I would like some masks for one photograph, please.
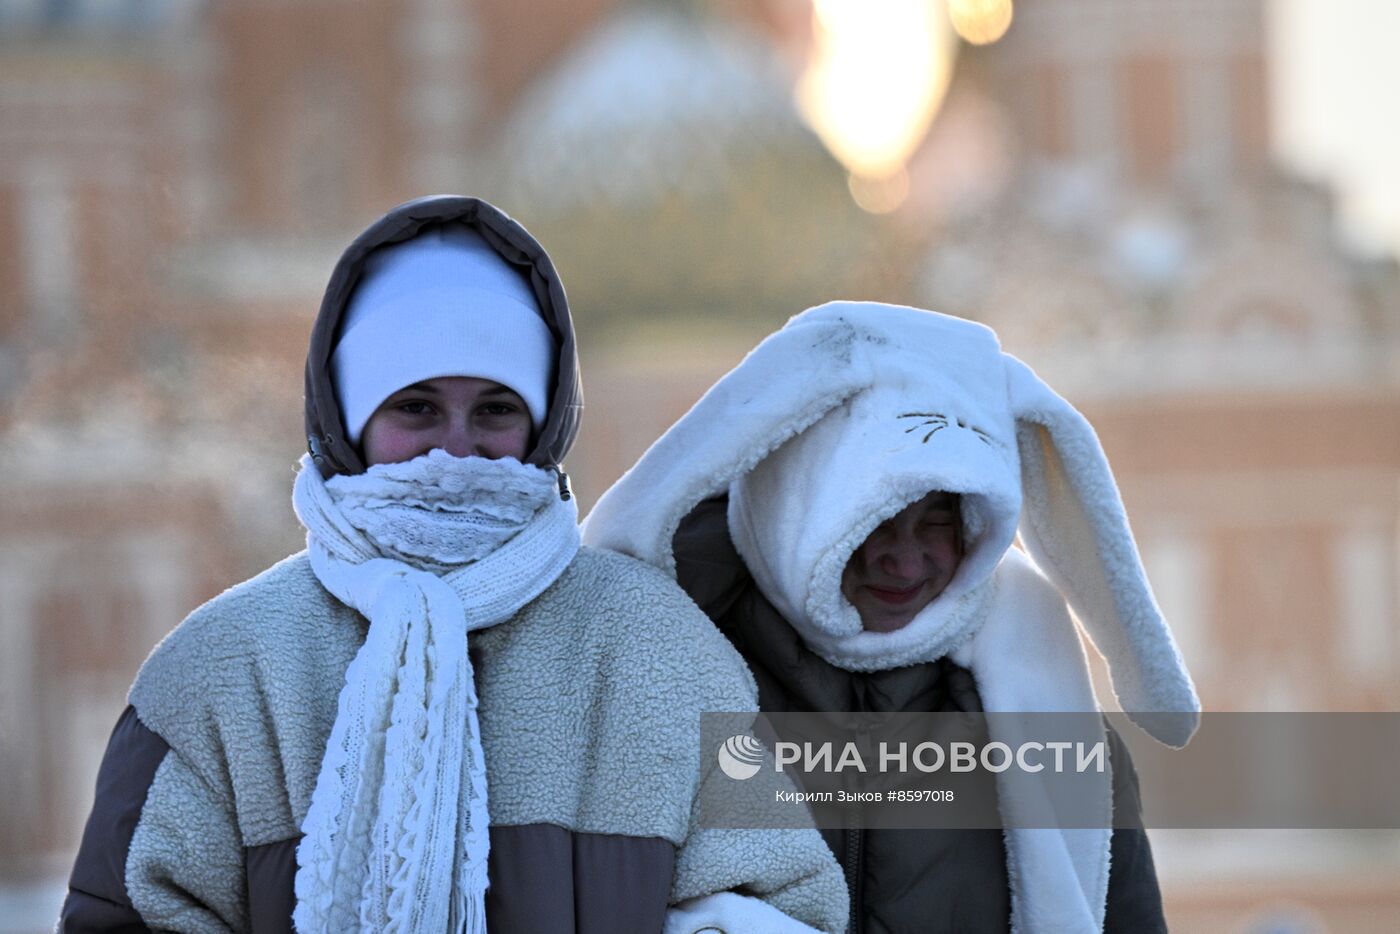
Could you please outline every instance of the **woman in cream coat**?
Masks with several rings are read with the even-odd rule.
[[[545,251],[515,221],[477,199],[445,196],[401,204],[350,244],[331,277],[312,335],[306,370],[307,454],[292,494],[309,546],[195,611],[157,647],[139,673],[107,751],[59,929],[289,932],[446,931],[548,934],[690,932],[718,924],[732,931],[840,931],[847,903],[839,871],[814,832],[709,831],[696,826],[691,809],[707,773],[697,768],[701,710],[754,710],[754,685],[732,648],[674,584],[642,562],[580,546],[575,508],[562,463],[577,431],[581,400],[573,332],[562,286]]]

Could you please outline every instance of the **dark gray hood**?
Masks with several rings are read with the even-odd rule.
[[[326,478],[338,473],[357,474],[366,469],[358,452],[349,444],[330,376],[330,363],[347,303],[362,274],[367,256],[378,248],[412,238],[424,227],[458,222],[475,230],[506,260],[526,271],[544,318],[556,339],[558,350],[556,376],[545,421],[525,462],[546,468],[559,468],[577,433],[583,402],[574,330],[563,286],[551,261],[541,245],[518,223],[483,199],[442,194],[413,200],[395,207],[358,236],[343,253],[330,278],[311,335],[305,374],[305,421],[309,452]]]

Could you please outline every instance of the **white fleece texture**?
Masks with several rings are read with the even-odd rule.
[[[1196,729],[1200,705],[1186,667],[1152,593],[1134,541],[1121,498],[1096,434],[1085,418],[1043,383],[1023,362],[1006,355],[1006,377],[1011,404],[1018,415],[1017,438],[1020,451],[1026,506],[1021,524],[1022,537],[1033,558],[1066,597],[1094,643],[1109,663],[1114,691],[1121,706],[1142,728],[1167,745],[1184,746]],[[1175,715],[1138,718],[1137,714],[1167,712]]]
[[[731,892],[725,892],[685,901],[668,912],[662,934],[813,934],[814,929],[791,918],[761,900]]]
[[[176,750],[166,754],[155,774],[146,799],[158,805],[144,808],[128,852],[125,879],[129,897],[148,928],[202,934],[220,934],[247,929],[244,865],[233,801],[200,778]],[[196,900],[188,897],[193,891],[201,894]]]
[[[487,760],[492,826],[551,823],[579,832],[662,837],[678,847],[674,890],[688,898],[740,887],[821,931],[840,932],[848,907],[841,871],[815,830],[770,833],[698,831],[691,816],[698,786],[699,714],[703,711],[755,710],[755,686],[734,649],[674,583],[656,570],[624,557],[584,548],[558,581],[512,619],[472,635],[482,743]],[[223,594],[197,611],[155,649],[129,694],[144,724],[164,738],[189,766],[189,781],[208,786],[232,804],[239,847],[293,839],[306,815],[347,667],[365,637],[366,621],[319,585],[303,552]],[[171,825],[170,834],[137,835],[131,857],[147,868],[127,879],[135,900],[175,899],[162,882],[190,840],[210,831],[221,847],[234,843],[218,830],[219,814],[181,806],[170,797],[150,798],[141,820]],[[236,873],[211,860],[182,866],[182,889],[206,904],[231,904],[242,900],[241,850]]]
[[[1097,711],[1079,635],[1065,607],[1066,597],[1109,660],[1116,694],[1129,712],[1176,712],[1138,721],[1160,741],[1179,746],[1193,733],[1200,707],[1182,659],[1153,599],[1107,462],[1089,423],[1020,362],[1002,352],[994,334],[980,325],[930,312],[871,303],[833,302],[797,315],[723,378],[602,497],[583,525],[585,543],[621,550],[674,574],[672,539],[681,519],[701,500],[728,489],[730,534],[761,590],[818,655],[847,670],[880,670],[949,655],[972,670],[988,712]],[[962,495],[968,551],[952,584],[907,626],[893,634],[867,633],[840,591],[841,570],[874,527],[933,489]],[[1028,830],[1007,832],[1015,931],[1088,931],[1101,925],[1107,888],[1110,832],[1103,830]],[[1057,591],[1010,547],[1018,527]],[[1031,790],[998,784],[1007,808]],[[1101,789],[1106,825],[1111,806],[1111,782]]]
[[[799,632],[808,646],[831,663],[848,670],[877,670],[941,657],[977,629],[985,615],[989,575],[1013,540],[1022,503],[1013,422],[1006,406],[1000,351],[994,334],[985,327],[930,314],[879,306],[880,313],[853,317],[843,306],[826,306],[808,314],[816,320],[856,320],[871,337],[854,350],[879,377],[733,480],[730,487],[729,525],[733,541],[764,595]],[[892,633],[864,632],[858,613],[840,591],[841,574],[851,556],[875,527],[933,489],[961,493],[965,518],[965,558],[946,590],[908,625]],[[825,373],[803,370],[809,379]]]
[[[869,386],[875,377],[858,345],[881,338],[839,318],[806,320],[793,319],[782,332],[783,340],[766,339],[732,372],[713,386],[683,419],[674,424],[598,502],[582,525],[585,542],[640,559],[675,575],[671,541],[681,521],[696,503],[722,492],[784,441],[808,427],[850,396]]]
[[[1200,706],[1183,661],[1148,585],[1108,463],[1089,423],[1021,362],[1001,352],[993,331],[975,323],[922,310],[874,303],[834,302],[803,312],[762,343],[660,438],[600,500],[583,524],[584,542],[629,554],[674,574],[671,540],[682,518],[702,499],[729,490],[731,536],[760,588],[820,656],[850,670],[879,670],[945,654],[973,634],[985,614],[969,610],[966,599],[984,585],[1020,529],[1036,559],[1060,589],[1110,662],[1115,691],[1124,709],[1134,713],[1176,712],[1138,722],[1165,744],[1182,745],[1194,731]],[[864,633],[853,607],[840,595],[840,571],[871,530],[931,489],[963,495],[969,542],[964,562],[949,587],[904,629],[890,634]]]
[[[974,672],[983,706],[988,713],[1049,713],[1097,710],[1083,647],[1060,594],[1018,550],[1009,550],[995,574],[995,595],[985,625],[950,657]],[[1012,930],[1020,933],[1101,931],[1106,904],[1112,819],[1112,773],[1108,768],[1102,773],[1084,773],[1080,782],[1096,781],[1095,795],[1101,823],[1093,829],[1007,829],[1008,874],[1012,881]],[[1043,801],[1042,787],[1034,775],[1008,770],[997,774],[998,802],[1007,824],[1017,824],[1017,813],[1047,813],[1034,802]],[[1030,738],[1011,734],[1019,725],[1014,717],[992,718],[993,738],[1014,748]],[[1095,720],[1094,734],[1084,739],[1089,743],[1107,741],[1101,721]]]

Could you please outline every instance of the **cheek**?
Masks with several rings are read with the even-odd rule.
[[[366,466],[404,462],[426,452],[431,446],[415,432],[373,418],[367,424],[362,436],[362,445]]]
[[[925,543],[924,547],[925,555],[928,561],[938,567],[947,568],[960,562],[962,555],[961,543],[958,535],[947,535]]]
[[[963,556],[960,541],[954,540],[943,545],[938,551],[934,561],[935,565],[941,572],[946,582],[951,582],[952,578],[961,564]]]
[[[518,426],[507,432],[501,440],[501,451],[496,458],[514,458],[518,461],[524,461],[525,456],[529,454],[529,435],[531,435],[531,425],[527,420],[524,426]]]
[[[490,433],[485,440],[484,446],[486,455],[492,459],[511,457],[523,462],[529,453],[531,426],[527,423],[522,426],[515,426]]]

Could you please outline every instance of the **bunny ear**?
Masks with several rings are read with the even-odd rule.
[[[1109,665],[1114,690],[1121,705],[1145,731],[1168,745],[1184,746],[1198,725],[1200,704],[1182,658],[1149,587],[1118,490],[1098,439],[1088,421],[1018,359],[1004,354],[1010,403],[1016,423],[1024,499],[1020,531],[1029,552],[1067,599]]]
[[[720,493],[789,438],[794,437],[872,381],[868,355],[857,352],[866,332],[839,315],[836,305],[826,305],[800,315],[759,344],[736,368],[721,379],[679,420],[649,448],[639,461],[601,497],[581,527],[587,544],[631,555],[675,575],[672,541],[680,522],[700,501]]]

